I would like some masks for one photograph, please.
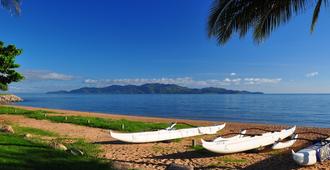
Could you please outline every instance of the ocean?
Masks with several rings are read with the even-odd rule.
[[[248,123],[279,124],[317,127],[330,127],[330,95],[310,94],[281,94],[245,95],[220,95],[218,94],[202,95],[160,94],[139,94],[127,95],[123,94],[117,95],[104,94],[100,95],[80,94],[16,94],[24,99],[24,102],[17,103],[17,105],[37,107],[83,111],[122,114],[127,115],[146,116],[172,118],[217,121],[242,122]]]

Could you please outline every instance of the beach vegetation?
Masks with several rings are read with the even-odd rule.
[[[21,0],[0,0],[0,2],[1,6],[10,11],[11,14],[18,15],[21,13]]]
[[[43,137],[55,137],[59,135],[53,132],[43,130],[35,128],[29,127],[20,127],[17,125],[13,125],[13,129],[14,128],[16,133],[21,134],[30,134]]]
[[[85,116],[71,116],[59,115],[54,112],[45,111],[41,110],[35,110],[35,111],[16,108],[12,107],[2,106],[0,108],[0,114],[4,114],[21,115],[25,116],[29,118],[32,118],[40,120],[49,120],[53,122],[62,123],[68,123],[97,128],[108,129],[127,132],[137,132],[164,129],[169,126],[167,123],[154,123],[148,122],[134,121],[123,119],[116,119],[104,118]],[[176,129],[189,128],[193,126],[186,124],[177,124]],[[55,113],[57,115],[51,115]]]
[[[0,169],[14,170],[23,169],[68,169],[72,170],[85,169],[90,169],[103,170],[110,169],[110,161],[101,159],[96,157],[100,151],[97,145],[88,143],[81,139],[69,139],[74,141],[65,145],[67,145],[70,148],[74,147],[83,150],[85,154],[82,156],[75,156],[68,152],[53,149],[48,145],[49,141],[42,140],[42,139],[38,137],[47,137],[52,136],[53,138],[55,134],[51,132],[33,128],[22,127],[15,125],[14,126],[16,133],[12,134],[4,133],[0,132]],[[39,135],[37,138],[24,138],[23,134],[28,133]],[[57,139],[62,141],[67,140],[67,138],[61,138]]]
[[[238,34],[240,38],[244,38],[251,29],[253,33],[253,38],[256,43],[261,43],[275,30],[280,26],[290,21],[292,17],[306,12],[312,7],[314,10],[310,27],[310,31],[313,32],[322,6],[326,6],[329,0],[300,0],[296,1],[288,0],[248,0],[250,1],[242,0],[238,0],[234,1],[230,0],[214,0],[210,12],[208,22],[208,35],[217,39],[218,43],[222,45],[226,43],[231,38],[234,33]]]
[[[223,162],[224,163],[246,163],[247,161],[246,159],[236,158],[233,156],[229,155],[225,155],[225,156],[220,157],[216,160]]]
[[[210,167],[221,167],[225,166],[229,164],[243,164],[249,162],[245,159],[236,158],[230,155],[224,155],[226,156],[222,156],[216,159],[217,162],[214,162],[208,165]]]
[[[21,49],[17,49],[14,45],[11,45],[5,46],[3,42],[0,41],[0,90],[6,91],[7,89],[8,91],[8,84],[12,83],[13,82],[17,82],[23,79],[24,77],[19,73],[14,69],[17,69],[20,65],[16,63],[15,62],[15,58],[22,53],[22,50]]]
[[[283,152],[280,150],[272,150],[266,153],[269,155],[274,156],[281,155]]]
[[[197,145],[195,146],[191,146],[191,148],[195,151],[200,151],[204,150],[203,146],[201,145]]]

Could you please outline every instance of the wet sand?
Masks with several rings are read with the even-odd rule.
[[[300,167],[294,163],[291,157],[291,149],[297,151],[309,144],[308,142],[300,140],[291,148],[279,150],[271,150],[267,149],[259,151],[252,151],[234,154],[226,155],[215,154],[204,150],[194,150],[191,146],[193,139],[200,145],[200,138],[211,140],[218,136],[233,133],[238,133],[241,129],[258,128],[269,130],[278,130],[289,127],[282,125],[274,125],[226,122],[226,127],[216,135],[207,135],[183,139],[178,141],[141,144],[129,144],[118,141],[110,137],[109,130],[88,127],[64,123],[55,123],[45,120],[38,120],[27,118],[22,116],[4,115],[0,115],[0,121],[9,121],[17,123],[22,126],[26,126],[38,128],[55,132],[65,136],[83,138],[92,143],[101,145],[103,152],[98,156],[120,162],[132,168],[147,169],[165,169],[166,166],[172,163],[182,164],[194,167],[196,169],[288,169],[330,169],[330,161],[326,161],[313,166],[304,167]],[[182,122],[198,126],[221,124],[222,122],[203,121],[146,117],[121,115],[62,110],[17,106],[16,107],[31,110],[46,110],[61,113],[61,115],[73,115],[99,117],[117,119],[125,119],[149,122]],[[298,127],[296,132],[318,132],[325,133],[330,135],[330,129],[324,128],[302,127]],[[300,137],[314,140],[323,136],[310,133],[300,135]],[[247,133],[263,133],[260,131],[252,130]]]

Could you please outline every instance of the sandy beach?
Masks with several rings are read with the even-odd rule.
[[[108,130],[64,123],[54,123],[47,120],[39,120],[28,118],[22,116],[8,115],[0,115],[0,121],[8,121],[16,123],[22,126],[32,127],[52,131],[61,135],[79,138],[83,138],[92,143],[101,145],[102,152],[98,157],[106,158],[121,163],[129,168],[146,169],[165,169],[169,164],[174,163],[191,166],[197,169],[330,169],[330,161],[326,161],[313,166],[304,167],[300,167],[294,163],[291,157],[291,149],[297,151],[309,144],[308,142],[300,140],[293,147],[276,151],[267,149],[259,151],[253,151],[227,155],[216,154],[203,150],[196,150],[191,147],[193,139],[199,144],[201,138],[208,140],[214,139],[217,136],[232,133],[238,133],[241,129],[260,128],[270,130],[279,130],[289,126],[279,125],[273,125],[226,122],[226,127],[216,135],[206,135],[169,142],[164,142],[141,144],[131,144],[120,142],[110,137]],[[184,120],[161,118],[132,116],[113,114],[96,113],[75,111],[41,108],[16,106],[14,107],[30,110],[46,110],[59,113],[63,115],[88,116],[116,119],[124,119],[148,122],[182,122],[197,126],[221,124],[222,122],[199,121],[193,120]],[[303,127],[298,127],[296,132],[320,132],[330,134],[330,129],[323,128]],[[310,139],[316,139],[322,136],[310,133],[300,135],[300,137]],[[248,133],[262,133],[259,131],[253,130]]]

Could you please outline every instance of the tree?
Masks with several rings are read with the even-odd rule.
[[[19,73],[14,70],[20,66],[20,65],[15,63],[15,57],[21,54],[22,50],[20,49],[18,49],[13,45],[4,46],[4,43],[0,41],[0,90],[8,90],[8,84],[12,83],[13,82],[17,82],[25,78]]]
[[[310,29],[313,33],[319,14],[322,5],[326,6],[329,0],[214,0],[210,12],[208,23],[208,31],[209,37],[213,37],[217,38],[218,43],[222,45],[226,43],[231,37],[233,33],[238,33],[239,37],[244,38],[249,30],[253,30],[253,38],[256,43],[259,43],[263,41],[277,28],[281,25],[287,23],[291,19],[293,15],[298,15],[307,11],[310,7],[314,7],[314,12]]]
[[[25,78],[19,73],[14,70],[20,66],[20,65],[16,64],[15,61],[15,57],[21,54],[22,50],[17,48],[13,45],[4,46],[4,43],[0,41],[0,90],[4,90],[2,91],[8,90],[8,84],[9,84],[13,82],[17,82]],[[6,9],[10,11],[10,13],[17,15],[19,15],[21,11],[20,4],[21,6],[21,0],[0,0],[1,5]]]
[[[6,9],[10,11],[12,14],[19,15],[21,11],[21,7],[20,9],[21,4],[21,0],[0,0],[1,1],[1,5]]]

